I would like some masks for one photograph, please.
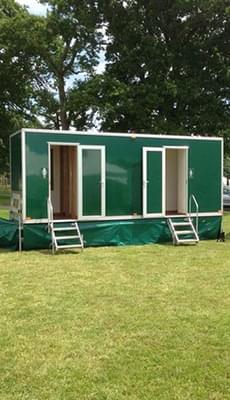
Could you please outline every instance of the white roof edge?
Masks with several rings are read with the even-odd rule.
[[[9,138],[10,138],[17,135],[18,134],[22,132],[22,129],[19,130],[15,132],[10,135],[9,134]]]
[[[56,134],[58,133],[65,134],[76,134],[81,135],[106,136],[112,136],[136,138],[167,138],[178,139],[199,140],[212,140],[223,141],[223,137],[209,136],[200,136],[178,135],[156,134],[147,134],[125,133],[118,133],[100,132],[92,133],[88,131],[84,131],[56,130],[48,129],[40,128],[42,129],[35,128],[29,129],[31,128],[27,128],[23,129],[24,132],[33,133],[46,133],[44,132]]]

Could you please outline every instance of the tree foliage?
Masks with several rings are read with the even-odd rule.
[[[229,65],[229,2],[225,0],[202,0],[198,2],[194,0],[183,1],[179,0],[146,0],[127,1],[115,0],[104,3],[105,19],[107,26],[108,44],[106,57],[108,62],[103,84],[104,107],[102,112],[104,129],[123,131],[131,128],[139,131],[160,132],[190,132],[202,134],[219,134],[229,126],[229,80],[230,76]]]
[[[1,165],[6,165],[9,133],[24,125],[66,129],[72,126],[82,130],[99,124],[103,130],[120,131],[135,130],[140,132],[165,133],[174,133],[217,134],[225,137],[226,150],[230,153],[229,127],[230,118],[229,111],[230,98],[229,41],[230,37],[229,26],[230,9],[228,0],[110,0],[39,0],[49,6],[46,16],[31,15],[25,8],[17,4],[15,0],[0,0],[0,137]],[[99,75],[94,72],[98,62],[103,41],[106,48],[105,55],[107,63],[105,72]]]
[[[32,61],[23,50],[23,35],[21,35],[21,28],[23,21],[28,15],[27,11],[21,7],[13,0],[0,0],[0,80],[1,84],[0,97],[0,174],[7,168],[8,160],[9,134],[22,126],[27,124],[27,121],[31,125],[36,122],[31,112],[32,106],[32,95],[33,65]]]
[[[27,22],[26,31],[29,32],[28,53],[33,58],[37,69],[41,69],[38,78],[38,89],[36,93],[36,99],[41,112],[47,119],[50,113],[50,121],[57,128],[68,129],[73,122],[74,118],[74,111],[69,100],[70,84],[68,86],[68,80],[70,80],[72,86],[79,75],[82,74],[86,77],[90,75],[98,61],[98,54],[100,34],[99,29],[100,14],[98,10],[97,1],[93,1],[81,0],[77,2],[73,1],[59,1],[49,0],[42,3],[49,3],[49,10],[46,17],[32,16]]]

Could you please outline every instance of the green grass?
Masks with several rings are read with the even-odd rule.
[[[10,199],[10,190],[9,188],[0,186],[0,218],[3,218],[8,219],[9,217]]]
[[[7,208],[3,208],[5,209],[0,208],[0,218],[9,219],[9,209]]]
[[[10,190],[7,188],[0,187],[0,209],[2,205],[3,206],[5,206],[3,207],[9,206],[10,202]]]
[[[189,246],[174,247],[170,245],[157,245],[97,248],[86,249],[81,253],[62,253],[54,256],[45,251],[21,252],[0,252],[0,399],[61,400],[154,400],[185,400],[189,399],[220,400],[230,399],[230,260],[229,256],[230,242],[205,241],[195,247]],[[230,229],[230,213],[225,216],[224,228],[227,233]]]

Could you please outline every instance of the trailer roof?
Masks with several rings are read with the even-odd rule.
[[[188,135],[154,134],[149,134],[135,133],[133,132],[129,133],[107,132],[103,132],[95,131],[97,132],[70,130],[56,130],[48,129],[40,128],[42,129],[34,128],[23,128],[23,129],[14,133],[9,137],[11,137],[21,132],[31,133],[35,133],[64,134],[73,134],[89,136],[91,135],[96,136],[96,135],[101,136],[111,136],[137,138],[170,138],[177,139],[200,140],[212,140],[223,141],[222,137],[211,136],[193,135]]]

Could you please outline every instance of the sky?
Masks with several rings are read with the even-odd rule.
[[[29,11],[34,14],[39,15],[45,15],[47,7],[45,5],[41,5],[37,0],[16,0],[20,5],[24,5],[27,6]]]

